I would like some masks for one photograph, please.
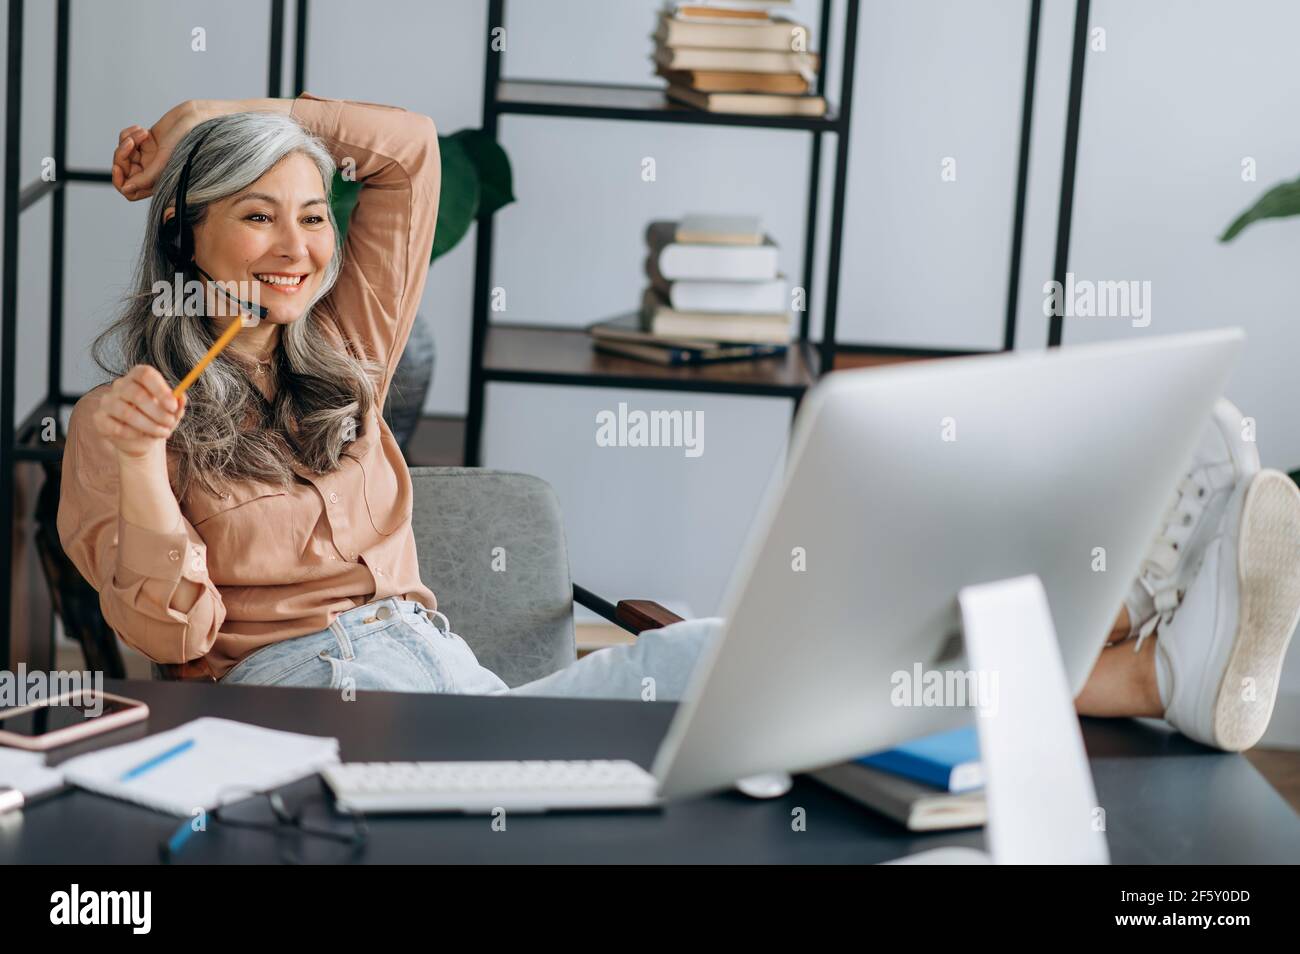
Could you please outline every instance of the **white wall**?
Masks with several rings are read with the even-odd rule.
[[[1242,323],[1251,340],[1229,394],[1258,419],[1264,462],[1288,469],[1300,466],[1300,432],[1288,425],[1300,394],[1290,363],[1296,351],[1294,259],[1300,243],[1300,223],[1265,223],[1226,247],[1214,241],[1223,226],[1270,183],[1300,174],[1300,130],[1292,120],[1298,81],[1289,41],[1300,24],[1300,8],[1280,0],[1094,0],[1092,22],[1107,29],[1107,50],[1088,54],[1071,268],[1084,277],[1153,281],[1153,324],[1142,332],[1117,323],[1066,322],[1066,342]],[[996,348],[1002,337],[1028,3],[1024,0],[875,0],[862,4],[839,320],[841,340],[951,348]],[[638,595],[713,613],[756,500],[782,453],[789,403],[777,400],[515,386],[489,389],[486,463],[533,471],[553,481],[566,507],[575,577],[613,596]],[[799,276],[809,143],[799,134],[510,116],[502,119],[501,136],[514,161],[519,202],[497,218],[495,283],[507,289],[507,320],[577,325],[636,305],[645,220],[697,208],[759,212],[782,247],[782,267]],[[73,0],[69,158],[76,166],[105,168],[120,127],[153,122],[180,98],[263,96],[269,7],[263,0],[205,3],[188,0]],[[312,4],[307,89],[320,95],[393,103],[433,115],[444,132],[479,124],[485,3],[474,0],[377,0],[367,5],[317,0]],[[646,80],[656,1],[516,0],[508,5],[506,76],[638,83]],[[70,188],[65,374],[74,391],[98,381],[84,346],[110,316],[134,255],[144,212],[103,186]],[[1017,347],[1041,348],[1046,336],[1041,289],[1052,268],[1073,2],[1044,0]],[[439,361],[428,412],[462,414],[466,400],[473,233],[432,270],[422,309],[438,335]],[[705,410],[709,450],[697,461],[667,449],[593,453],[594,412],[622,398],[637,406]],[[23,216],[21,309],[18,413],[22,415],[43,387],[48,212],[40,208]],[[53,3],[27,3],[23,182],[32,180],[51,144]],[[824,262],[834,139],[826,138],[819,273]],[[666,532],[668,489],[682,494],[677,526]],[[1257,158],[1259,182],[1240,181],[1241,157]],[[194,25],[208,30],[208,53],[189,50]],[[655,156],[658,181],[641,182],[640,159]],[[798,0],[795,14],[812,25],[820,4]],[[941,181],[940,162],[957,159],[957,181]],[[838,90],[838,31],[831,59],[830,90]],[[649,541],[652,545],[608,549],[610,539]],[[825,289],[813,286],[814,328]],[[291,42],[284,58],[289,92]]]
[[[1094,0],[1090,24],[1105,29],[1105,51],[1090,51],[1086,60],[1070,268],[1080,279],[1150,281],[1150,326],[1143,328],[1121,319],[1065,319],[1063,343],[1143,337],[1239,324],[1248,334],[1245,354],[1228,384],[1227,396],[1258,421],[1258,444],[1263,465],[1289,471],[1300,468],[1300,436],[1295,409],[1300,403],[1300,323],[1299,220],[1255,224],[1226,246],[1216,240],[1228,224],[1271,185],[1300,176],[1300,125],[1295,120],[1300,83],[1293,42],[1300,27],[1300,5],[1262,0],[1163,3]],[[1291,692],[1300,694],[1300,642],[1293,642],[1282,684]],[[1259,181],[1242,180],[1242,159],[1255,159]],[[1292,727],[1292,741],[1300,743],[1300,725]],[[1042,306],[1041,284],[1032,304]]]

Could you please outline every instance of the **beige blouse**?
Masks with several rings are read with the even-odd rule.
[[[347,230],[341,275],[332,291],[315,307],[340,337],[329,346],[366,350],[386,365],[379,400],[337,472],[316,477],[294,464],[300,479],[288,490],[251,481],[229,486],[219,497],[193,490],[179,501],[184,520],[172,533],[153,532],[124,521],[118,509],[118,469],[114,448],[94,430],[90,418],[109,385],[99,385],[76,403],[69,422],[57,526],[66,553],[98,593],[104,618],[122,639],[181,678],[216,680],[260,646],[325,629],[337,614],[374,600],[396,595],[436,609],[435,595],[420,580],[411,518],[412,482],[400,450],[380,411],[414,321],[428,272],[440,194],[440,156],[435,125],[428,116],[389,106],[301,94],[290,114],[324,142],[337,163],[350,156],[364,185]],[[187,613],[169,606],[181,576],[203,586],[204,592]]]

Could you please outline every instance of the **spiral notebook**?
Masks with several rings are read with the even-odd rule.
[[[286,732],[214,717],[204,717],[146,738],[73,758],[59,766],[68,784],[174,815],[190,817],[196,809],[208,810],[257,792],[276,788],[316,773],[322,767],[339,761],[338,739]],[[188,742],[193,744],[124,781],[123,775]]]

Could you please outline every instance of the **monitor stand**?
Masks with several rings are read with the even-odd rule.
[[[1102,813],[1098,805],[1077,716],[1067,681],[1045,592],[1036,574],[962,588],[958,596],[968,665],[977,673],[997,674],[997,687],[990,700],[981,700],[976,715],[987,802],[986,853],[966,848],[942,848],[921,852],[889,863],[922,864],[1108,864],[1109,856]]]

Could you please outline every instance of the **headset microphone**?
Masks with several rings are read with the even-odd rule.
[[[186,220],[186,197],[192,163],[202,144],[214,129],[210,128],[202,135],[191,149],[180,176],[175,201],[174,228],[165,228],[161,245],[162,251],[177,269],[183,273],[191,266],[211,283],[231,302],[260,318],[268,318],[270,309],[233,296],[194,261],[194,243],[193,232]]]

